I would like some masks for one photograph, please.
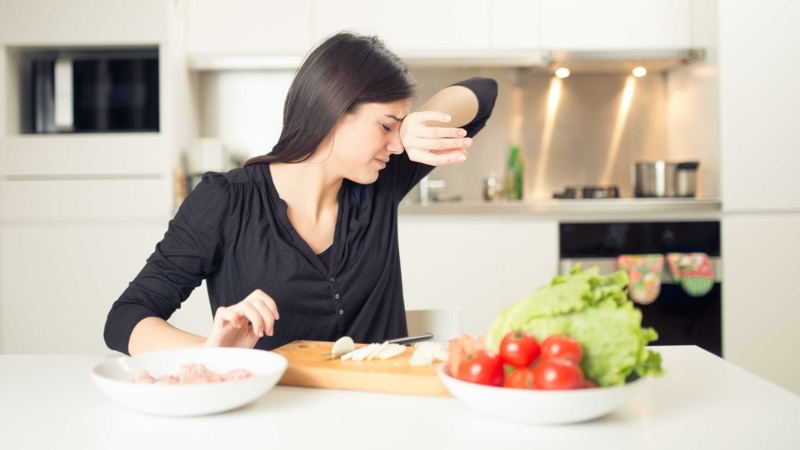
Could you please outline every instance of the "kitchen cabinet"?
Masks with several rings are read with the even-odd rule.
[[[539,219],[529,216],[490,216],[476,215],[416,216],[406,215],[399,218],[399,237],[405,305],[407,309],[422,309],[456,307],[462,307],[463,331],[475,335],[487,332],[492,320],[502,309],[547,283],[557,274],[558,248],[558,225],[555,220]]]
[[[782,214],[745,214],[727,215],[722,222],[722,251],[724,256],[723,313],[723,350],[726,359],[793,392],[800,393],[800,361],[795,357],[800,339],[800,328],[796,325],[800,314],[800,292],[797,285],[797,257],[800,253],[800,213]]]
[[[313,34],[315,42],[341,30],[346,29],[378,35],[392,50],[404,55],[410,53],[438,50],[473,50],[488,49],[490,45],[488,13],[490,9],[490,0],[441,0],[433,2],[424,0],[411,0],[400,2],[365,0],[344,0],[336,1],[316,0],[314,4],[314,23]]]
[[[493,49],[518,50],[538,49],[540,45],[540,0],[491,0],[490,5],[489,23],[490,29],[490,44]]]
[[[34,179],[6,180],[0,181],[0,217],[5,221],[101,220],[108,219],[157,219],[169,217],[172,212],[171,180],[156,177],[149,179],[46,179],[42,180]]]
[[[77,0],[63,1],[41,0],[0,0],[0,43],[7,45],[43,45],[52,46],[152,44],[164,41],[168,34],[168,20],[169,0]]]
[[[577,51],[649,50],[687,48],[691,47],[690,22],[690,0],[541,0],[541,25],[542,45],[545,49]]]
[[[288,2],[276,0],[228,0],[223,2],[216,0],[191,0],[186,3],[187,53],[191,56],[197,56],[221,54],[234,55],[271,53],[276,54],[305,54],[313,44],[311,40],[311,0],[292,1]],[[337,5],[340,2],[329,2]]]
[[[719,32],[720,40],[719,63],[720,82],[721,184],[725,211],[800,211],[800,178],[797,171],[800,166],[800,132],[797,125],[797,118],[800,113],[800,92],[796,87],[797,74],[800,69],[800,29],[797,25],[797,19],[800,15],[800,2],[730,2],[720,1],[719,6]]]
[[[103,331],[106,318],[111,306],[141,269],[167,229],[166,221],[156,221],[3,223],[0,234],[2,293],[3,304],[0,313],[0,353],[22,354],[111,353],[104,344]]]

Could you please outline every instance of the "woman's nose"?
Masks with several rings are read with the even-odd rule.
[[[399,132],[393,133],[386,147],[389,152],[393,154],[400,154],[404,151],[404,147],[400,138]]]

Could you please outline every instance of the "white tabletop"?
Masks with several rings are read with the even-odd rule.
[[[0,355],[0,448],[14,449],[33,448],[132,448],[215,449],[312,448],[395,448],[404,449],[573,448],[654,449],[665,448],[800,448],[800,397],[755,376],[696,347],[659,347],[668,374],[664,378],[648,380],[628,405],[601,419],[577,425],[541,427],[508,424],[477,414],[455,399],[302,388],[276,387],[254,403],[231,412],[197,418],[163,418],[136,413],[115,404],[94,385],[89,376],[89,369],[109,357],[105,355],[29,356]]]

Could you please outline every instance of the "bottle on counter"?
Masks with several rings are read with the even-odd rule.
[[[505,187],[506,199],[511,200],[522,200],[523,194],[524,164],[519,147],[515,145],[511,147],[508,159],[506,174],[506,185]]]

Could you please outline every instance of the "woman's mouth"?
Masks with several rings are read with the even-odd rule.
[[[382,169],[386,167],[386,163],[389,161],[385,161],[378,158],[374,158],[374,159],[380,167]]]

